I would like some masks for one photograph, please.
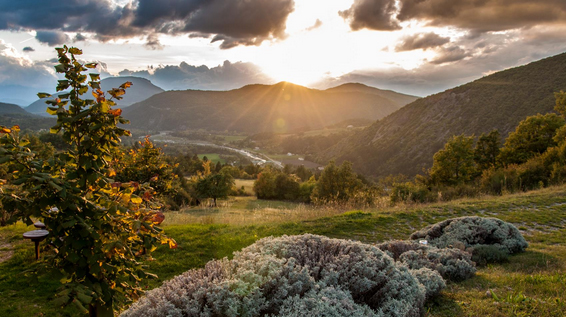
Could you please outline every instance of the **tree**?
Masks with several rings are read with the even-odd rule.
[[[472,178],[475,169],[474,158],[474,136],[468,136],[463,135],[453,136],[448,140],[443,149],[434,154],[433,159],[433,165],[429,173],[433,184],[452,185],[463,183],[468,181]]]
[[[350,199],[356,191],[360,190],[363,186],[362,182],[353,171],[351,162],[347,161],[343,162],[341,166],[336,166],[334,161],[331,161],[324,169],[312,194],[312,200],[322,202],[332,202],[330,201],[344,202]]]
[[[479,137],[474,150],[474,160],[477,165],[478,170],[479,174],[482,171],[496,166],[497,158],[500,152],[500,148],[501,144],[500,139],[500,134],[498,130],[494,129],[488,134],[483,134]]]
[[[118,127],[117,123],[128,123],[120,116],[121,109],[111,109],[132,83],[127,82],[119,87],[108,91],[109,99],[100,89],[99,75],[91,73],[87,87],[87,76],[83,74],[89,68],[96,68],[96,63],[82,64],[75,57],[82,54],[81,49],[64,47],[57,48],[59,64],[54,67],[56,71],[64,74],[65,79],[58,81],[57,91],[69,91],[48,102],[47,112],[57,116],[57,124],[51,129],[52,133],[62,132],[62,137],[68,144],[68,150],[59,153],[48,159],[37,157],[27,146],[27,141],[20,138],[17,129],[0,128],[0,162],[11,162],[13,172],[10,179],[1,187],[0,198],[4,207],[16,211],[17,218],[31,224],[33,218],[42,220],[50,230],[47,245],[52,249],[45,258],[46,267],[57,270],[65,276],[61,281],[63,285],[54,302],[58,305],[74,304],[85,313],[89,312],[91,316],[113,316],[113,308],[125,301],[132,301],[141,295],[140,280],[152,276],[145,269],[140,260],[149,256],[160,242],[175,247],[175,242],[165,237],[153,221],[154,210],[157,206],[151,201],[151,188],[145,184],[115,182],[111,178],[114,172],[108,167],[112,152],[119,145],[120,137],[129,135],[129,131]],[[80,98],[90,87],[93,92],[94,100]],[[39,93],[40,98],[49,94]]]
[[[561,90],[562,91],[554,93],[556,102],[555,105],[554,110],[560,114],[564,118],[566,118],[566,92]]]
[[[268,166],[261,171],[258,175],[256,181],[254,182],[253,189],[258,199],[275,199],[277,196],[276,185],[275,181],[276,175],[276,171],[274,171],[272,167]]]
[[[218,206],[217,205],[217,199],[222,198],[227,198],[229,193],[231,189],[234,184],[233,178],[228,174],[220,173],[215,174],[210,174],[199,180],[196,184],[196,191],[199,198],[212,198],[214,207]]]
[[[546,151],[550,147],[558,145],[554,139],[558,129],[565,125],[565,119],[553,113],[549,113],[544,115],[539,114],[534,116],[530,116],[520,122],[515,131],[509,134],[501,151],[499,158],[504,165],[525,163],[529,159]]]

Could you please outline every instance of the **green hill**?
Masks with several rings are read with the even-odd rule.
[[[413,102],[351,137],[344,140],[320,155],[318,160],[325,161],[335,158],[338,162],[349,160],[359,172],[375,177],[401,173],[412,176],[431,166],[434,153],[440,149],[450,136],[459,134],[476,135],[498,129],[504,139],[512,131],[521,120],[528,116],[552,111],[554,106],[554,92],[566,89],[566,53],[518,67],[495,73],[472,82]]]
[[[304,87],[285,82],[272,85],[250,85],[230,91],[202,91],[198,90],[170,91],[159,94],[125,109],[123,116],[131,121],[132,127],[149,130],[172,130],[203,129],[211,131],[234,131],[250,133],[269,132],[286,132],[298,129],[313,129],[320,128],[350,119],[380,119],[400,108],[417,97],[398,94],[390,91],[383,91],[365,86],[365,91],[341,88],[322,91]]]
[[[7,103],[0,102],[0,115],[5,114],[27,114],[27,113],[24,109],[19,106],[15,104]]]
[[[45,118],[30,114],[18,105],[0,102],[0,125],[10,127],[15,125],[19,125],[21,129],[29,129],[33,130],[48,129],[54,125],[56,121],[54,118]]]
[[[154,85],[148,80],[143,78],[127,76],[128,77],[111,77],[101,80],[101,90],[106,91],[118,87],[125,82],[129,80],[133,84],[127,91],[123,99],[117,101],[117,105],[122,108],[126,107],[148,98],[153,95],[164,91],[164,90]],[[34,102],[25,108],[28,112],[43,116],[50,116],[45,112],[47,104],[44,102],[50,98],[43,98]],[[93,98],[90,92],[87,92],[82,98]]]

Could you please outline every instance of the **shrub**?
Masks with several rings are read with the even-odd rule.
[[[432,193],[425,185],[421,184],[416,184],[412,182],[407,182],[405,183],[396,183],[394,184],[390,194],[390,200],[392,204],[403,202],[413,202],[420,203],[435,202],[437,198],[437,195]]]
[[[432,298],[437,296],[446,286],[445,282],[441,275],[437,271],[426,268],[422,268],[415,270],[410,270],[411,274],[416,277],[419,282],[423,285],[426,291],[425,300],[428,300]]]
[[[490,245],[481,245],[474,248],[472,259],[477,265],[484,266],[490,263],[502,263],[508,261],[509,254],[496,246]]]
[[[202,269],[189,271],[165,283],[162,287],[148,292],[146,296],[129,308],[122,316],[262,316],[272,314],[282,316],[341,316],[345,315],[364,316],[420,316],[427,293],[422,283],[426,283],[432,295],[438,281],[434,274],[422,272],[417,275],[424,280],[420,282],[406,267],[396,265],[393,259],[376,247],[361,243],[306,234],[301,236],[285,236],[278,238],[265,238],[235,254],[232,260],[211,261]]]
[[[470,278],[474,275],[476,270],[474,264],[471,259],[471,254],[458,249],[448,248],[441,249],[431,246],[419,244],[411,241],[403,241],[397,240],[382,243],[376,246],[380,249],[386,252],[396,260],[405,265],[412,270],[417,270],[425,268],[437,271],[443,278],[454,281],[461,281]],[[426,287],[425,283],[421,282]]]
[[[285,300],[279,312],[280,316],[294,317],[315,316],[325,317],[330,316],[336,316],[367,317],[380,316],[366,305],[361,305],[354,302],[350,293],[341,289],[332,287],[327,287],[319,290],[312,290],[306,293],[303,297],[296,295]]]
[[[509,254],[523,251],[529,245],[516,227],[511,224],[496,218],[485,218],[473,216],[474,217],[464,217],[449,219],[429,226],[411,235],[411,239],[426,239],[432,245],[440,248],[447,247],[456,247],[461,246],[469,251],[473,254],[475,248],[485,245],[492,245]]]

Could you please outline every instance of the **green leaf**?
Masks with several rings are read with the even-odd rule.
[[[106,113],[110,110],[110,107],[107,101],[103,101],[102,103],[101,101],[101,112]]]
[[[67,70],[66,69],[65,65],[59,64],[55,66],[56,73],[57,72],[59,73],[63,73]]]
[[[57,111],[60,108],[56,107],[47,107],[46,112],[51,115],[56,115]]]
[[[77,221],[76,219],[72,219],[68,221],[63,223],[64,224],[61,224],[63,228],[69,228],[75,225]]]
[[[39,93],[36,95],[40,98],[44,98],[51,97],[51,94],[45,93]]]
[[[74,55],[80,55],[82,54],[82,50],[79,49],[75,47],[71,47],[69,50],[69,54],[70,53]]]
[[[76,307],[77,306],[82,313],[85,314],[89,313],[89,311],[83,306],[81,302],[75,299],[74,301],[73,299],[73,305],[74,303]]]
[[[100,75],[98,74],[90,73],[89,76],[90,76],[92,81],[96,81],[100,80]]]
[[[95,68],[97,67],[97,63],[88,63],[84,65],[86,68],[91,68],[89,69]]]

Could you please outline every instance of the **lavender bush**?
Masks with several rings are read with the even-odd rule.
[[[405,265],[399,265],[388,255],[376,247],[362,243],[307,234],[299,236],[285,236],[277,238],[265,238],[235,254],[232,260],[223,259],[209,262],[203,269],[191,270],[167,282],[160,288],[153,290],[123,313],[124,317],[139,316],[299,316],[418,316],[422,313],[425,296],[430,296],[444,287],[433,271],[410,271]]]
[[[511,254],[524,251],[528,244],[517,228],[511,224],[496,218],[486,218],[474,216],[472,217],[464,217],[449,219],[427,227],[412,234],[410,239],[427,239],[428,243],[437,247],[442,248],[450,247],[463,248],[473,253],[474,248],[481,246],[490,245],[498,248],[506,253]]]
[[[439,248],[432,246],[420,244],[414,241],[409,241],[395,240],[382,243],[377,245],[378,248],[386,252],[397,261],[405,265],[412,270],[418,270],[422,268],[426,268],[436,271],[445,279],[456,281],[461,281],[473,277],[476,271],[475,266],[471,259],[471,254],[462,250],[450,248]]]

